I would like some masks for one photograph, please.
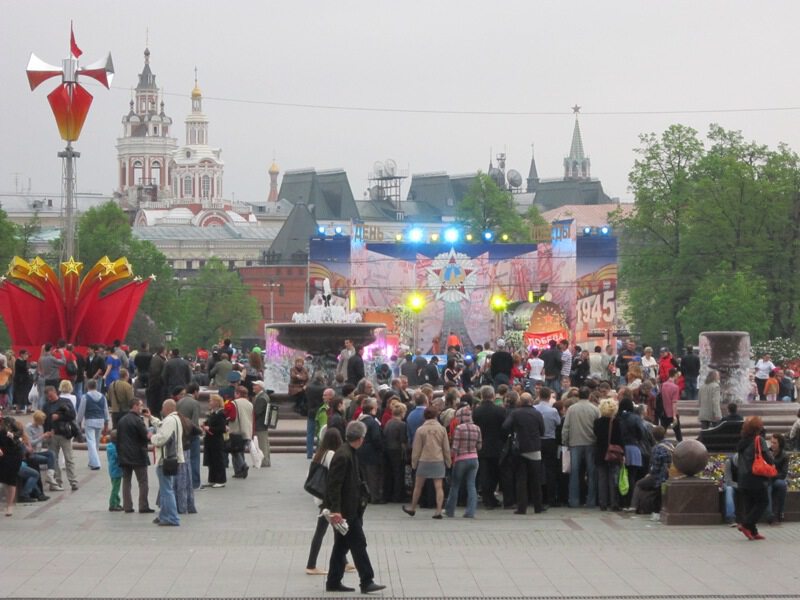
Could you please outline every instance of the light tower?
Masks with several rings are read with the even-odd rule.
[[[74,196],[75,190],[74,160],[81,155],[72,148],[72,142],[78,139],[92,102],[93,96],[78,83],[78,76],[83,75],[95,79],[107,88],[110,87],[114,72],[111,55],[86,67],[80,67],[79,59],[83,51],[77,46],[71,24],[69,55],[62,62],[61,68],[48,64],[31,53],[26,71],[30,87],[32,91],[47,79],[58,76],[62,76],[62,83],[48,95],[48,100],[56,120],[61,138],[67,142],[65,150],[57,154],[64,162],[65,229],[62,250],[62,258],[65,262],[73,257],[75,249]]]

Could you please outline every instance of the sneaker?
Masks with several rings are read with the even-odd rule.
[[[655,513],[651,513],[650,520],[656,522],[660,521],[660,513],[653,512]]]
[[[209,487],[217,489],[220,488],[224,488],[225,486],[225,484],[215,483]]]
[[[78,491],[79,487],[77,483],[75,482],[70,483],[71,491]]]
[[[40,494],[37,498],[36,496],[36,501],[41,502],[47,501],[51,498],[50,497],[43,494]]]
[[[64,491],[64,488],[59,484],[50,484],[49,487],[49,491],[54,492],[60,492]]]
[[[327,570],[322,569],[315,567],[313,568],[306,568],[305,571],[307,575],[327,575]]]

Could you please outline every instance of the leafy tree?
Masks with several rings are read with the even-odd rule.
[[[4,273],[12,258],[17,254],[19,247],[19,231],[17,226],[8,219],[7,213],[0,208],[0,267],[0,273]],[[10,339],[6,325],[0,317],[0,348],[7,348],[10,344]]]
[[[611,219],[613,225],[624,230],[620,239],[620,283],[628,298],[628,317],[646,339],[657,339],[659,330],[672,324],[678,346],[684,346],[684,335],[677,315],[690,298],[693,290],[689,274],[696,270],[696,261],[686,256],[683,245],[690,223],[690,210],[695,199],[692,173],[702,155],[703,147],[694,129],[674,124],[658,137],[654,132],[640,136],[641,145],[636,151],[638,155],[628,179],[636,199],[633,212],[627,217],[618,212]]]
[[[244,285],[236,272],[228,270],[225,264],[217,258],[211,258],[193,279],[181,288],[180,303],[182,308],[177,331],[177,338],[183,350],[190,352],[198,348],[208,348],[225,337],[235,338],[251,330],[260,317],[260,310],[256,299],[248,293],[248,288]]]
[[[511,192],[500,189],[492,178],[486,174],[479,172],[457,209],[457,218],[463,224],[467,231],[478,239],[482,232],[488,229],[494,231],[497,236],[507,233],[512,241],[521,242],[529,241],[530,234],[525,222],[516,210]]]
[[[764,279],[748,270],[733,271],[731,263],[722,263],[712,270],[708,274],[699,284],[689,303],[680,311],[679,318],[684,332],[688,339],[696,341],[701,331],[714,331],[739,330],[748,331],[754,341],[765,340],[770,326],[767,317],[769,310],[769,299]]]

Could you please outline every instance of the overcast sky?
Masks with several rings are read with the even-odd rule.
[[[706,132],[710,122],[743,131],[746,137],[773,146],[782,140],[800,151],[799,110],[729,112],[725,110],[800,107],[800,85],[796,67],[800,1],[599,2],[590,0],[518,2],[457,0],[236,2],[199,0],[147,2],[3,0],[0,33],[4,52],[0,67],[4,89],[0,99],[0,192],[14,191],[15,173],[26,187],[30,177],[33,192],[57,192],[62,169],[55,154],[63,147],[45,96],[57,85],[51,79],[31,93],[24,73],[30,51],[54,65],[67,53],[70,18],[86,65],[111,51],[116,69],[112,91],[87,85],[95,100],[77,147],[81,154],[78,169],[80,191],[111,193],[117,182],[115,142],[141,67],[148,28],[151,63],[181,144],[195,65],[198,69],[212,145],[222,147],[225,163],[225,196],[251,202],[267,197],[267,169],[274,155],[282,170],[307,167],[346,169],[355,197],[361,196],[374,161],[391,158],[412,173],[439,171],[462,173],[486,168],[490,150],[508,152],[508,166],[526,175],[534,143],[540,177],[560,177],[573,130],[572,104],[582,105],[581,129],[593,172],[610,196],[630,197],[627,180],[639,134],[680,122]],[[373,108],[548,113],[544,115],[471,115],[317,109],[271,105],[267,102]],[[652,114],[597,114],[635,111]]]

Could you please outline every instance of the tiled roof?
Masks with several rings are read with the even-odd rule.
[[[625,204],[609,203],[607,204],[600,204],[588,205],[574,204],[561,206],[541,213],[541,216],[547,221],[551,223],[558,220],[574,218],[579,229],[586,226],[597,227],[608,224],[608,220],[609,214],[619,209],[626,215],[630,213],[633,209],[633,204]]]

